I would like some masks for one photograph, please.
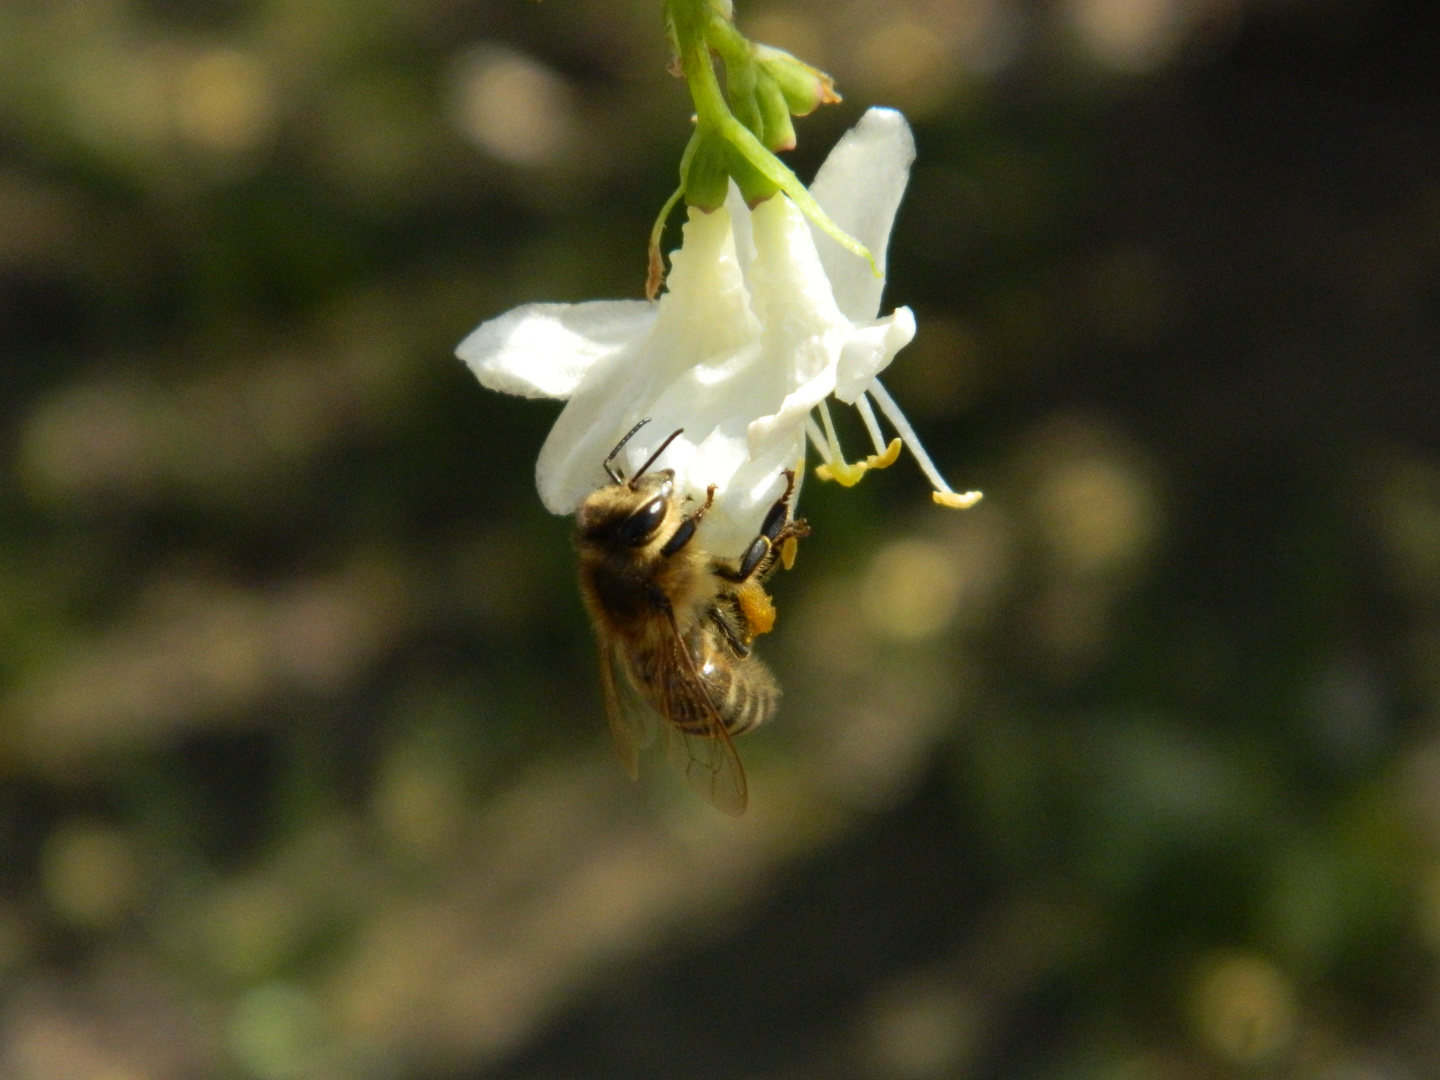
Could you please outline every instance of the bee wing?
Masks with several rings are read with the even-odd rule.
[[[621,761],[632,780],[638,779],[638,753],[653,741],[656,725],[653,711],[640,700],[617,645],[600,642],[600,675],[608,723]]]
[[[684,642],[672,611],[669,615],[671,634],[667,647],[671,652],[669,668],[673,677],[664,681],[661,693],[661,710],[667,721],[668,758],[707,802],[728,815],[737,817],[745,813],[748,797],[747,784],[743,768],[730,736],[696,668],[695,662]]]

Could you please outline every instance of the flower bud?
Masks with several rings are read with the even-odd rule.
[[[788,151],[796,146],[796,136],[788,103],[779,85],[762,70],[757,78],[756,97],[759,107],[761,129],[757,133],[763,144],[772,151]]]
[[[726,144],[728,162],[730,173],[747,205],[752,208],[776,194],[780,189],[778,185],[768,177],[737,147],[731,144]]]
[[[698,140],[686,164],[683,180],[685,203],[707,212],[714,210],[725,203],[731,171],[729,160],[732,156],[728,143],[717,135],[711,134]]]
[[[762,107],[757,97],[757,81],[758,71],[755,65],[736,58],[726,64],[726,83],[727,97],[733,116],[764,142],[763,132]]]
[[[785,51],[755,43],[754,48],[755,58],[763,75],[773,80],[782,92],[791,113],[797,116],[806,116],[819,105],[838,103],[842,98],[835,92],[833,80],[823,72],[799,60]]]

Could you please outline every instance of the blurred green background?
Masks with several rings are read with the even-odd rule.
[[[845,491],[811,482],[802,507],[816,533],[776,586],[781,625],[762,647],[788,691],[780,718],[742,743],[753,803],[739,823],[714,814],[658,763],[631,786],[609,748],[566,522],[538,506],[532,466],[556,406],[484,393],[450,351],[475,324],[519,302],[640,296],[649,222],[673,186],[690,104],[668,61],[655,0],[7,0],[0,4],[0,1075],[7,1080],[353,1080],[692,1078],[1425,1080],[1440,1066],[1440,6],[1396,0],[788,0],[741,3],[741,27],[829,69],[846,100],[803,121],[793,165],[804,178],[868,104],[898,105],[915,122],[920,156],[893,241],[887,305],[911,304],[922,328],[888,379],[953,483],[988,492],[973,512],[940,511],[908,464]]]

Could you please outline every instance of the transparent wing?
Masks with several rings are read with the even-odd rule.
[[[666,726],[668,755],[672,764],[681,771],[693,788],[710,804],[730,816],[740,816],[746,809],[748,794],[744,770],[723,721],[703,682],[672,614],[670,618],[671,635],[667,645],[669,678],[663,681],[660,691],[661,712],[668,722]]]
[[[630,677],[619,646],[602,641],[600,645],[600,675],[608,723],[622,764],[632,780],[638,779],[639,770],[638,753],[653,741],[656,726],[654,713],[639,696]]]

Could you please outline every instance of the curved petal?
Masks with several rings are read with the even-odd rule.
[[[456,355],[467,363],[483,385],[494,390],[528,397],[569,398],[589,370],[599,361],[648,334],[657,317],[657,305],[644,301],[598,301],[575,304],[525,304],[483,323],[456,348]]]
[[[750,273],[754,312],[762,328],[762,348],[770,362],[769,369],[786,384],[786,392],[810,379],[835,362],[841,342],[849,333],[850,323],[837,306],[804,215],[789,198],[779,194],[758,205],[751,214],[756,254]]]
[[[889,365],[896,353],[913,339],[917,328],[914,317],[909,307],[900,307],[888,317],[869,326],[858,328],[842,349],[836,373],[834,396],[841,402],[852,405],[869,386],[879,372]]]
[[[752,358],[760,335],[734,252],[729,216],[723,208],[708,214],[692,209],[685,228],[683,246],[674,254],[668,289],[657,305],[658,313],[647,334],[602,358],[587,371],[552,429],[537,461],[537,485],[543,504],[554,513],[568,514],[605,479],[602,465],[605,455],[636,421],[648,416],[653,422],[626,445],[621,457],[622,467],[632,471],[675,427],[686,427],[686,444],[705,436],[705,413],[722,414],[727,407],[735,407],[733,386],[745,384],[739,370]],[[724,483],[718,476],[706,482]]]
[[[787,395],[776,412],[753,420],[747,427],[748,443],[752,455],[764,455],[775,440],[797,430],[802,430],[806,416],[835,390],[836,368],[828,365],[813,378]]]
[[[871,250],[882,276],[877,278],[868,265],[811,224],[817,251],[831,283],[839,309],[856,322],[872,321],[879,311],[889,234],[916,155],[913,135],[903,115],[892,109],[872,108],[845,134],[826,159],[809,191],[836,224]]]
[[[778,195],[759,204],[750,215],[755,247],[750,276],[755,314],[761,327],[760,348],[762,359],[755,372],[751,398],[753,422],[747,423],[747,444],[752,455],[763,455],[773,441],[801,428],[806,413],[833,389],[835,362],[847,322],[836,307],[803,215],[786,196]]]
[[[804,466],[804,436],[801,428],[793,428],[785,438],[774,441],[761,455],[751,455],[747,448],[740,464],[729,476],[724,501],[719,500],[702,523],[700,537],[706,548],[714,553],[733,558],[740,557],[757,534],[765,516],[784,488],[783,471],[794,468],[803,478]]]

